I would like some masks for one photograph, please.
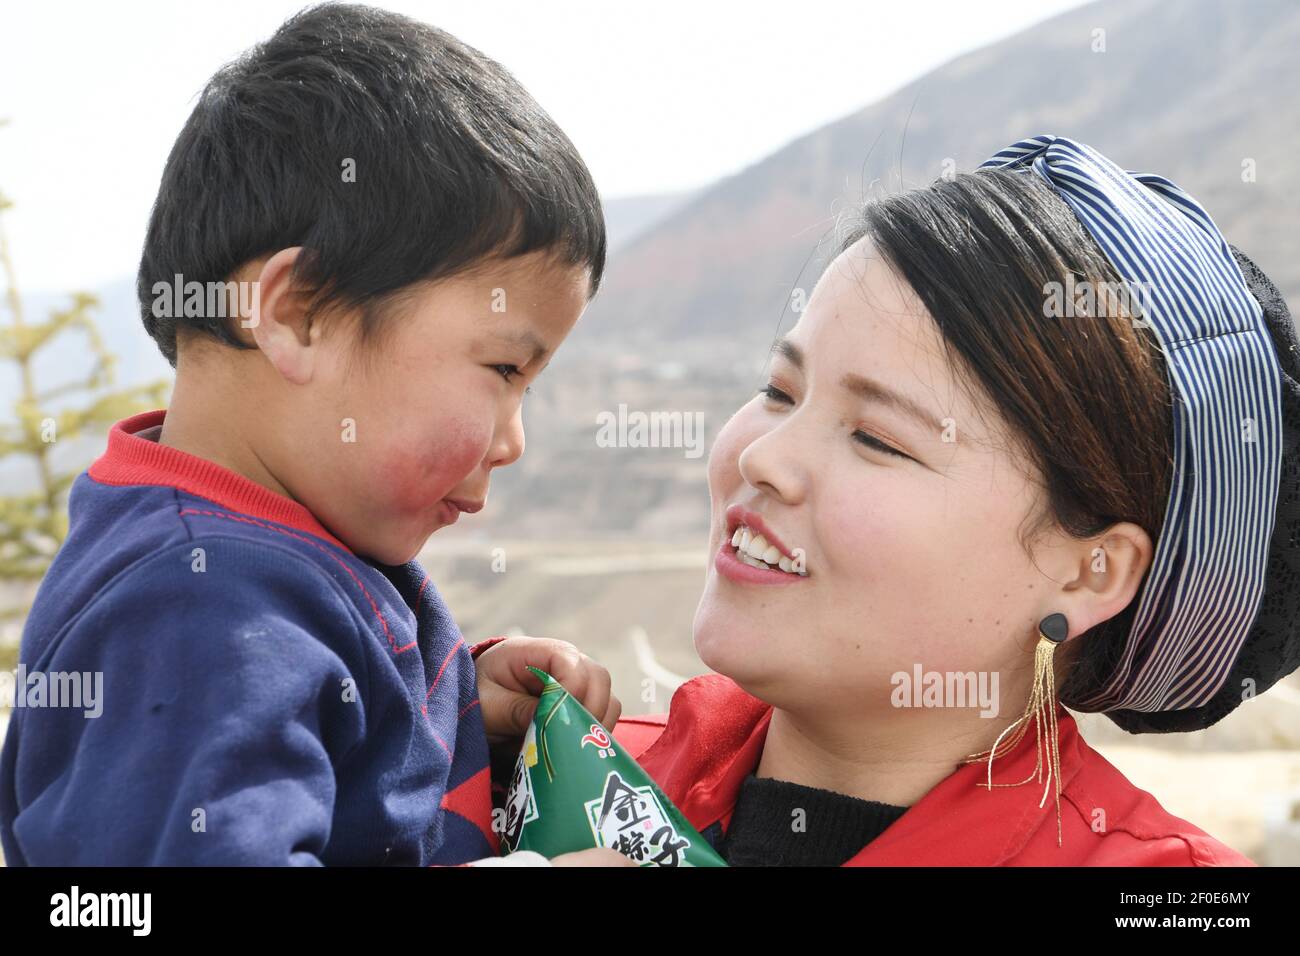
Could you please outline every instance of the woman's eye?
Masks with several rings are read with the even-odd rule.
[[[909,456],[895,449],[876,438],[860,430],[853,432],[853,438],[865,446],[886,454],[910,460]]]
[[[908,460],[912,458],[862,430],[858,430],[853,433],[853,438],[864,446],[885,454]],[[793,398],[772,384],[768,384],[760,390],[759,394],[764,395],[768,400],[788,404],[793,404]]]
[[[500,374],[507,382],[511,382],[512,376],[522,374],[516,365],[510,364],[493,364],[492,368]]]
[[[769,400],[791,404],[793,404],[792,398],[774,385],[769,384],[760,390],[760,394],[762,394]]]

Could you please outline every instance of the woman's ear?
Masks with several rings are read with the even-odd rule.
[[[309,295],[293,281],[293,268],[302,250],[300,246],[279,250],[265,261],[256,277],[250,318],[240,321],[249,331],[258,349],[287,381],[300,385],[310,383],[313,374],[320,328],[314,328],[308,313]]]
[[[1074,541],[1072,546],[1075,574],[1067,579],[1055,597],[1059,606],[1050,610],[1063,612],[1069,620],[1071,635],[1076,636],[1117,615],[1134,600],[1146,572],[1151,566],[1154,550],[1150,535],[1134,522],[1118,522],[1094,538]]]

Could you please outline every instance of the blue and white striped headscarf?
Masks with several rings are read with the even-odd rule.
[[[1283,444],[1280,367],[1259,303],[1252,296],[1223,235],[1199,203],[1169,180],[1155,175],[1126,173],[1088,145],[1046,134],[1014,143],[981,165],[1025,169],[1041,175],[1069,205],[1123,279],[1140,287],[1143,316],[1163,351],[1174,399],[1174,456],[1172,482],[1161,533],[1122,657],[1106,685],[1078,707],[1090,711],[1131,710],[1149,712],[1197,708],[1210,700],[1223,685],[1259,611],[1276,513]]]

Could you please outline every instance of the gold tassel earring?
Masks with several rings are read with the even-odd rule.
[[[975,784],[989,788],[1021,786],[1035,778],[1042,780],[1044,749],[1047,757],[1047,782],[1039,807],[1043,806],[1054,784],[1058,830],[1058,847],[1063,844],[1060,809],[1061,784],[1060,779],[1056,691],[1053,666],[1055,649],[1068,637],[1068,622],[1064,614],[1054,613],[1039,621],[1040,637],[1035,649],[1034,680],[1024,713],[1000,734],[992,749],[966,757],[961,764],[988,759],[988,782]],[[993,784],[992,779],[992,760],[1011,752],[1025,736],[1031,715],[1035,723],[1037,736],[1035,769],[1025,780],[1007,784]],[[1042,740],[1045,726],[1049,733],[1048,741]],[[1003,744],[1003,739],[1012,730],[1016,732]]]

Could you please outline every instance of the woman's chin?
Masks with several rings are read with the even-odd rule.
[[[694,645],[699,658],[710,670],[731,678],[742,685],[758,678],[762,668],[761,662],[764,655],[756,653],[756,649],[765,646],[762,633],[749,627],[746,622],[726,613],[722,608],[710,605],[707,594],[697,610],[693,629]]]

